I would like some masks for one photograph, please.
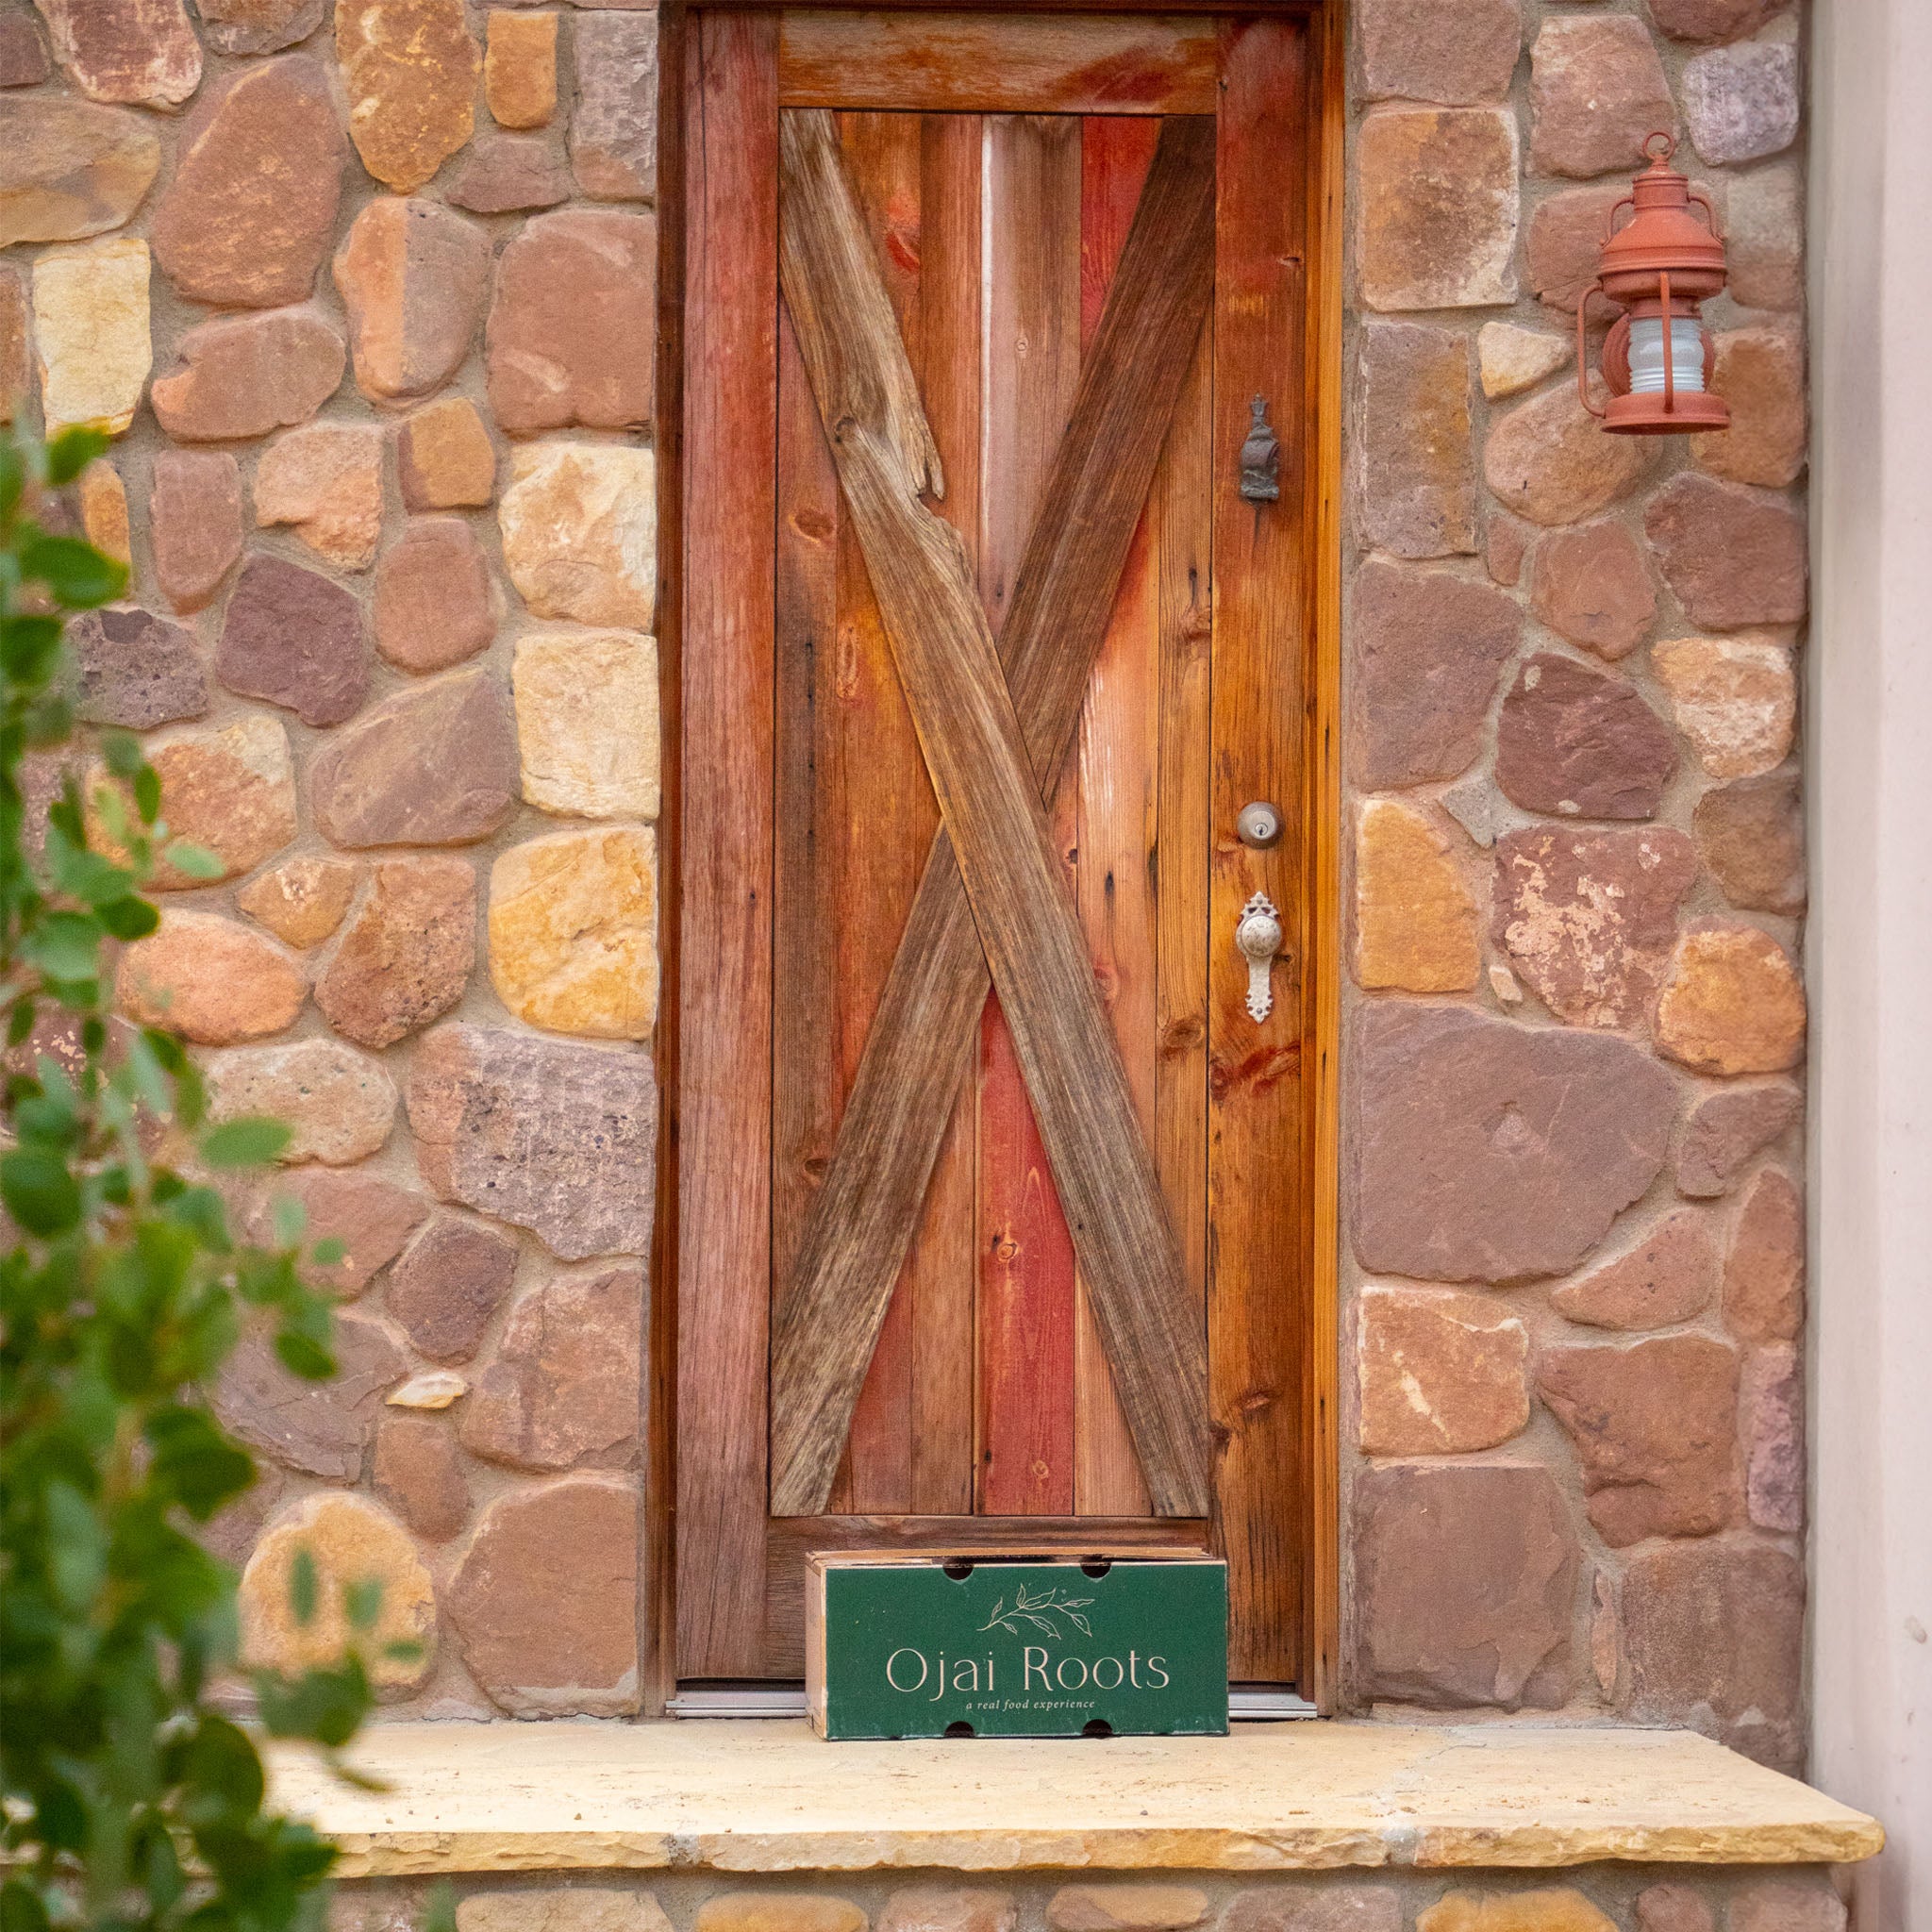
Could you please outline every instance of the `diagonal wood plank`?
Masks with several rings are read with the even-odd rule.
[[[1052,523],[1030,551],[1008,626],[1034,641],[1009,692],[957,535],[916,500],[943,487],[909,368],[839,161],[836,128],[822,111],[780,116],[781,281],[949,830],[934,851],[874,1033],[898,1000],[905,1014],[887,1054],[873,1146],[847,1149],[848,1132],[874,1056],[870,1040],[833,1166],[856,1151],[864,1213],[830,1233],[847,1250],[874,1236],[871,1274],[882,1276],[865,1303],[823,1291],[838,1272],[802,1270],[780,1318],[773,1372],[774,1510],[782,1515],[822,1509],[856,1393],[920,1195],[886,1196],[866,1163],[896,1154],[895,1132],[920,1131],[916,1182],[922,1191],[963,1064],[985,980],[971,957],[975,927],[1010,1023],[1156,1509],[1163,1514],[1199,1514],[1208,1493],[1205,1346],[1117,1053],[1053,858],[1040,798],[1063,764],[1082,690],[1207,297],[1211,246],[1211,128],[1182,123],[1149,177],[1170,205],[1137,221],[1117,285],[1139,289],[1151,308],[1129,325],[1110,309],[1100,333],[1115,379],[1084,384],[1047,495]],[[1118,372],[1139,357],[1155,364],[1129,398]],[[1033,727],[1023,740],[1014,696]]]

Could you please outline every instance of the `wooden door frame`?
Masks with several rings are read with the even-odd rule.
[[[1305,1681],[1324,1715],[1336,1703],[1340,1605],[1338,1394],[1340,1097],[1341,596],[1342,257],[1345,55],[1342,0],[891,0],[893,11],[931,8],[994,12],[1204,13],[1308,16],[1313,76],[1307,171],[1310,247],[1306,406],[1315,454],[1307,500],[1310,663],[1304,809],[1315,826],[1307,970],[1313,974],[1312,1062],[1307,1082],[1311,1316],[1306,1394],[1313,1504],[1307,1574]],[[691,29],[700,8],[661,0],[658,15],[658,275],[656,418],[662,803],[658,824],[660,991],[653,1047],[660,1091],[646,1354],[640,1390],[640,1433],[645,1446],[637,1602],[641,1716],[661,1717],[676,1687],[677,1385],[683,691],[686,231],[686,73]],[[730,12],[840,8],[842,0],[731,0]]]

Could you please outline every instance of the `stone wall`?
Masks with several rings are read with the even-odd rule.
[[[0,0],[8,146],[1,175],[0,396],[31,419],[108,416],[125,431],[77,510],[102,541],[132,546],[138,604],[83,627],[85,714],[149,732],[171,824],[221,854],[222,884],[172,880],[164,929],[123,962],[123,1003],[169,1016],[206,1047],[218,1108],[273,1108],[298,1125],[293,1186],[318,1232],[343,1237],[343,1380],[305,1391],[247,1348],[221,1399],[275,1473],[222,1535],[247,1571],[252,1643],[269,1657],[315,1641],[276,1614],[293,1537],[388,1577],[387,1616],[435,1643],[388,1689],[410,1711],[621,1714],[635,1708],[639,1345],[654,1113],[656,707],[650,405],[654,16],[586,4],[551,10],[419,0],[238,1],[62,0]],[[1792,658],[1805,610],[1796,17],[1771,0],[1655,0],[1565,9],[1520,0],[1359,0],[1352,20],[1347,813],[1344,1695],[1357,1706],[1545,1709],[1695,1724],[1779,1764],[1799,1759],[1803,1514],[1797,927],[1803,908]],[[1573,398],[1568,331],[1605,215],[1654,126],[1682,131],[1729,234],[1734,291],[1710,308],[1737,427],[1692,449],[1603,437]]]
[[[1353,1339],[1344,1474],[1352,1692],[1362,1704],[1553,1708],[1695,1725],[1777,1765],[1800,1761],[1804,1508],[1799,923],[1805,907],[1794,660],[1807,607],[1798,17],[1773,0],[1665,0],[1583,8],[1509,0],[1358,0],[1352,37],[1352,317],[1345,672],[1350,991],[1345,1003],[1346,1336]],[[1672,130],[1727,233],[1732,287],[1707,309],[1734,428],[1701,440],[1626,441],[1599,432],[1574,395],[1574,315],[1608,213],[1655,128]]]

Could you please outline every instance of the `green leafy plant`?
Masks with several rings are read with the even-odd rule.
[[[8,1053],[0,1199],[10,1221],[0,1263],[0,1932],[75,1926],[100,1932],[269,1932],[319,1923],[335,1849],[308,1826],[269,1809],[256,1740],[219,1707],[222,1689],[237,1680],[236,1577],[192,1534],[254,1481],[252,1457],[221,1428],[204,1395],[247,1319],[273,1323],[279,1359],[299,1377],[331,1375],[329,1307],[297,1275],[299,1212],[285,1214],[271,1250],[234,1240],[222,1196],[205,1176],[263,1165],[285,1144],[286,1129],[263,1119],[208,1124],[200,1077],[175,1036],[112,1019],[105,949],[154,931],[158,914],[142,891],[159,854],[192,877],[220,868],[166,830],[157,775],[131,737],[104,735],[83,799],[61,633],[66,613],[103,604],[124,589],[125,571],[81,541],[47,528],[46,505],[105,445],[77,430],[43,448],[0,439],[0,995]],[[254,1687],[264,1729],[340,1752],[371,1706],[368,1673],[354,1649],[338,1666],[285,1680],[258,1674]],[[30,814],[22,784],[32,756],[67,745],[69,770],[50,806]],[[314,1615],[313,1564],[297,1578],[297,1621]],[[349,1605],[351,1625],[367,1631],[377,1610],[365,1588]]]

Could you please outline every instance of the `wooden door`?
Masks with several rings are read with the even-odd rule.
[[[700,13],[688,40],[677,1477],[677,1675],[687,1679],[800,1675],[804,1555],[835,1547],[1213,1548],[1229,1558],[1237,1679],[1306,1682],[1315,1429],[1311,1426],[1310,894],[1321,837],[1308,774],[1313,533],[1307,364],[1309,62],[1303,20],[808,11]],[[1236,928],[1260,897],[1283,928],[1258,1019]],[[1243,842],[1240,812],[1265,801],[1285,822],[1274,843]]]

